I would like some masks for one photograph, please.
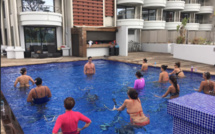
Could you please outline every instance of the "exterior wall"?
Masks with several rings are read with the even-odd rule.
[[[87,57],[91,56],[95,57],[93,56],[104,56],[104,55],[108,56],[109,54],[109,48],[87,48]]]
[[[166,53],[170,53],[171,51],[171,45],[169,44],[159,44],[161,43],[157,44],[153,44],[151,43],[149,44],[143,43],[142,46],[142,51],[151,52]]]
[[[142,43],[167,43],[168,41],[168,31],[166,30],[151,30],[145,31],[146,30],[142,31],[142,40],[141,38]]]

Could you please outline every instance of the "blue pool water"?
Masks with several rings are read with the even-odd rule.
[[[114,103],[111,99],[115,98],[118,105],[120,105],[127,97],[127,86],[132,87],[136,78],[134,73],[142,67],[139,65],[122,63],[118,62],[102,60],[96,60],[94,61],[96,68],[96,74],[91,78],[87,78],[83,73],[84,65],[86,61],[71,62],[65,63],[59,63],[36,65],[13,67],[1,68],[1,89],[12,109],[25,134],[47,134],[51,133],[57,116],[64,113],[63,100],[70,96],[76,99],[76,104],[73,110],[75,111],[79,111],[91,119],[92,123],[89,128],[82,131],[82,134],[99,134],[97,133],[111,134],[116,133],[116,130],[122,128],[129,123],[129,116],[124,109],[124,112],[110,111],[105,107],[113,108]],[[162,99],[152,96],[155,94],[160,95],[164,94],[170,84],[168,83],[165,84],[153,83],[153,81],[157,81],[160,72],[160,68],[149,67],[149,71],[144,74],[144,77],[146,81],[146,86],[144,92],[142,92],[140,97],[142,104],[144,113],[150,116],[151,124],[142,128],[136,129],[132,132],[139,134],[143,133],[150,134],[168,134],[172,133],[173,123],[173,118],[167,114],[167,99]],[[25,101],[30,90],[22,91],[13,88],[13,84],[15,80],[20,74],[19,72],[22,67],[26,67],[28,74],[34,79],[40,76],[43,80],[43,84],[49,87],[53,96],[49,102],[43,107],[33,106]],[[181,91],[180,96],[187,94],[194,93],[193,88],[198,88],[202,79],[202,75],[193,73],[185,72],[186,78],[179,79],[179,83]],[[84,123],[79,123],[79,127],[83,127]],[[172,70],[168,70],[170,73]]]

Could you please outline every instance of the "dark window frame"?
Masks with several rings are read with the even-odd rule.
[[[22,12],[26,12],[28,11],[24,11],[24,9],[23,0],[21,0],[22,7],[20,8],[22,8]],[[55,0],[53,0],[53,12],[55,12]],[[32,12],[36,12],[38,11],[34,11]],[[45,12],[44,10],[43,12]],[[52,11],[51,10],[51,12],[52,12]]]
[[[124,9],[125,12],[125,18],[124,19],[130,19],[130,18],[127,18],[127,10],[128,8],[133,8],[134,9],[134,18],[135,18],[135,9],[137,8],[135,6],[117,6],[117,10],[118,8]],[[118,14],[117,14],[117,19],[118,19]],[[118,12],[117,12],[118,13]]]
[[[142,16],[143,16],[143,11],[147,11],[148,12],[147,17],[148,18],[146,21],[153,21],[151,19],[149,19],[150,17],[149,17],[150,15],[149,15],[149,11],[153,10],[152,11],[155,11],[155,19],[154,20],[156,20],[157,18],[156,17],[157,16],[157,9],[145,9],[145,8],[142,9]],[[142,17],[142,19],[144,18]],[[145,21],[145,20],[144,21]]]
[[[25,29],[26,28],[39,28],[40,30],[40,36],[41,34],[41,29],[44,28],[54,28],[55,30],[55,34],[54,32],[55,38],[56,49],[57,47],[58,49],[57,44],[57,28],[56,27],[52,27],[40,26],[24,26],[24,36],[25,46],[25,51],[28,52],[29,52],[26,48],[27,48],[26,43]],[[38,45],[43,47],[42,43],[43,44],[42,40],[41,39],[40,41],[40,45]]]

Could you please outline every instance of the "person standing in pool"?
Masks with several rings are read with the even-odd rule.
[[[176,98],[179,97],[180,88],[178,84],[177,85],[177,80],[175,76],[173,75],[172,74],[169,78],[169,81],[171,85],[169,87],[165,94],[162,96],[161,97],[164,98],[168,96],[169,93],[170,95],[170,99]],[[160,98],[160,96],[155,95],[155,97],[159,97]]]
[[[34,84],[34,83],[33,79],[29,76],[28,77],[26,68],[23,68],[20,70],[21,76],[19,76],[16,80],[14,84],[14,86],[15,88],[19,81],[20,85],[20,88],[24,88],[27,87],[27,89],[30,85],[29,86],[29,81],[33,82],[32,83],[33,86]]]
[[[86,128],[91,124],[91,120],[90,119],[79,112],[72,111],[72,109],[75,105],[75,100],[71,97],[69,97],[64,100],[64,106],[66,110],[66,112],[58,117],[56,121],[55,125],[53,129],[52,134],[57,134],[60,128],[62,129],[63,134],[79,134],[80,132],[81,131]],[[82,129],[78,128],[78,122],[81,121],[82,121],[86,123]]]
[[[159,81],[160,83],[164,82],[168,82],[169,80],[169,75],[166,71],[166,70],[168,66],[166,65],[162,65],[161,68],[161,72],[159,77]]]
[[[46,86],[42,86],[42,79],[38,77],[38,78],[35,79],[35,83],[37,87],[33,89],[32,88],[28,96],[27,101],[28,102],[33,102],[35,104],[42,104],[48,102],[50,97],[52,96],[50,89]]]
[[[180,67],[181,66],[180,62],[176,62],[174,66],[176,68],[173,70],[174,71],[169,74],[170,75],[174,74],[178,77],[185,77],[185,76],[183,72]]]
[[[144,80],[143,76],[140,71],[137,71],[135,75],[136,75],[137,79],[136,81],[135,79],[134,88],[134,89],[139,90],[140,90],[144,89],[145,85],[145,78]]]
[[[114,108],[113,110],[122,111],[126,108],[127,108],[127,112],[130,116],[130,120],[132,124],[132,125],[139,126],[144,126],[150,124],[150,119],[144,115],[140,99],[138,97],[138,92],[134,89],[129,89],[127,93],[129,99],[126,99],[122,105],[118,108]]]
[[[141,71],[147,71],[148,69],[147,59],[145,59],[147,58],[143,59],[142,68],[141,66]]]
[[[88,63],[85,64],[84,69],[84,74],[89,75],[95,74],[95,66],[92,62],[92,57],[90,57],[92,56],[88,57]]]
[[[210,80],[211,76],[209,72],[205,72],[204,71],[203,76],[204,81],[201,82],[199,89],[195,89],[196,91],[201,92],[203,89],[203,91],[205,94],[214,95],[215,91],[214,93],[215,89],[215,87],[214,82]]]

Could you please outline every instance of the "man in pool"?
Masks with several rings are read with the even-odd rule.
[[[144,60],[143,58],[142,68],[141,66],[141,71],[147,71],[148,69],[148,65],[147,61],[149,61],[145,58]]]
[[[84,74],[89,75],[91,75],[95,74],[95,66],[92,62],[92,57],[90,57],[92,56],[88,57],[88,63],[85,64],[84,69]]]
[[[21,76],[19,76],[16,80],[14,84],[14,86],[15,88],[18,82],[20,83],[20,88],[24,88],[27,87],[27,89],[30,85],[29,86],[29,81],[33,82],[32,83],[33,86],[34,84],[34,83],[33,79],[29,76],[28,77],[27,72],[26,68],[23,68],[20,70]]]
[[[209,72],[205,72],[204,71],[203,76],[204,81],[201,82],[199,89],[195,89],[196,91],[201,92],[203,89],[203,91],[205,94],[214,95],[215,87],[214,82],[210,80],[211,76]]]
[[[91,124],[91,120],[90,119],[79,112],[72,111],[72,109],[75,105],[75,100],[71,97],[69,97],[64,100],[64,106],[66,110],[66,112],[58,117],[52,132],[52,134],[57,134],[60,128],[62,129],[63,134],[79,134],[81,130],[85,129],[86,128]],[[78,129],[78,123],[80,120],[86,123],[84,127],[80,129],[79,127]]]

